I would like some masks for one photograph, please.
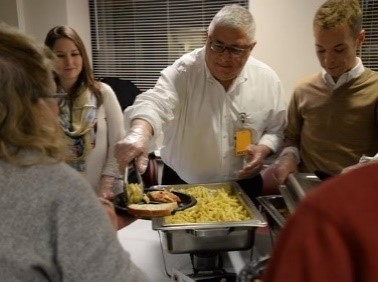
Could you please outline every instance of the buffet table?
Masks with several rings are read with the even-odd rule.
[[[124,249],[130,253],[132,261],[139,267],[145,271],[151,281],[161,282],[168,281],[174,281],[169,277],[173,272],[180,276],[182,273],[182,278],[178,277],[175,281],[190,281],[183,278],[185,275],[193,272],[189,254],[170,254],[163,250],[162,250],[158,231],[152,230],[152,225],[150,220],[138,219],[118,231],[118,237],[120,242]],[[240,273],[241,268],[250,260],[251,250],[245,251],[235,251],[222,254],[224,265],[224,269],[228,272]]]

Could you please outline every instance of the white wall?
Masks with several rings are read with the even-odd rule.
[[[320,67],[316,57],[312,32],[312,20],[316,10],[325,0],[250,0],[250,10],[254,16],[256,21],[256,34],[257,44],[252,54],[257,58],[271,66],[279,75],[283,83],[288,100],[291,95],[295,83],[304,76],[318,71]]]
[[[66,0],[67,8],[67,23],[77,31],[83,40],[89,56],[90,61],[92,57],[91,52],[91,45],[90,26],[90,22],[89,7],[88,0]]]
[[[19,27],[18,23],[17,8],[17,2],[14,0],[0,0],[0,21],[2,21],[6,22],[11,25],[17,27]]]
[[[25,28],[25,32],[34,36],[40,41],[43,42],[46,35],[49,29],[56,25],[63,25],[67,24],[67,20],[66,1],[54,0],[22,0],[23,6]]]
[[[300,78],[319,70],[319,65],[316,58],[313,40],[311,23],[316,10],[324,0],[249,0],[251,11],[255,17],[257,25],[257,30],[256,34],[257,44],[253,51],[253,55],[271,66],[279,75],[283,83],[288,100],[294,85]],[[69,25],[76,29],[82,38],[91,57],[91,49],[88,0],[0,0],[0,21],[4,21],[16,26],[34,36],[42,42],[48,30],[54,26],[64,24]]]
[[[0,0],[0,21],[4,21],[11,25],[18,27],[27,33],[33,36],[42,43],[48,31],[53,27],[57,25],[70,25],[78,32],[84,42],[88,52],[90,60],[92,59],[91,52],[90,29],[89,20],[89,11],[88,0]]]

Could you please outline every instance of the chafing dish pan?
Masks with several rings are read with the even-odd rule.
[[[292,173],[288,175],[288,178],[286,182],[287,189],[294,194],[300,199],[302,199],[308,192],[311,189],[315,186],[321,183],[321,181],[315,174],[311,173]]]
[[[290,214],[290,212],[284,200],[282,195],[272,195],[268,196],[261,196],[257,198],[258,201],[266,212],[267,213],[267,217],[268,223],[272,230],[278,231],[282,229],[286,221]]]
[[[284,199],[286,204],[292,214],[294,212],[295,208],[300,201],[300,200],[304,198],[307,193],[322,182],[315,174],[311,173],[290,173],[284,185],[280,185],[279,189]]]
[[[165,222],[165,217],[152,218],[152,228],[160,233],[163,247],[170,253],[186,253],[205,252],[210,251],[214,252],[249,249],[253,246],[254,240],[254,234],[256,227],[262,227],[267,225],[267,223],[253,203],[236,182],[228,182],[226,183],[196,184],[170,185],[154,186],[158,188],[171,189],[176,189],[185,192],[185,189],[197,186],[203,186],[211,190],[215,190],[224,187],[230,187],[230,195],[236,195],[239,200],[240,204],[244,206],[251,216],[251,219],[242,221],[217,222],[197,223],[191,223],[169,224]]]
[[[288,209],[289,209],[290,213],[294,213],[295,209],[296,206],[300,199],[299,199],[297,195],[289,190],[286,185],[280,185],[279,190]]]

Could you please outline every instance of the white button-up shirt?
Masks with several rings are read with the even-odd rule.
[[[282,142],[286,116],[286,106],[281,82],[275,72],[262,62],[250,57],[245,66],[228,91],[212,76],[205,63],[205,48],[201,48],[183,56],[172,65],[163,70],[155,87],[139,95],[136,99],[133,106],[127,108],[125,112],[126,129],[132,119],[139,118],[147,120],[152,126],[154,130],[154,140],[162,140],[160,153],[163,162],[175,170],[178,175],[185,181],[189,183],[198,183],[221,182],[235,180],[235,172],[243,168],[243,157],[235,154],[234,133],[241,128],[247,128],[251,130],[253,135],[253,144],[264,144],[276,152]]]

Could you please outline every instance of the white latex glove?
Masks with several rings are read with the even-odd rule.
[[[250,178],[257,175],[261,170],[263,167],[263,162],[265,158],[265,157],[271,153],[271,149],[264,145],[249,145],[246,150],[245,157],[245,163],[242,169],[237,172],[237,177],[240,179],[246,178]]]
[[[343,169],[341,173],[343,173],[342,174],[367,165],[369,164],[378,163],[378,154],[373,157],[370,157],[363,155],[360,159],[359,163],[354,165],[349,166]]]
[[[289,174],[292,173],[296,172],[298,169],[296,156],[295,155],[291,153],[287,153],[287,154],[282,155],[271,165],[273,170],[273,174],[278,182],[280,184],[284,184]]]
[[[136,124],[131,127],[124,139],[120,141],[116,144],[115,149],[114,155],[118,163],[121,174],[132,160],[136,158],[136,164],[139,171],[142,175],[144,173],[147,167],[148,163],[148,153],[149,143],[151,138],[151,134],[146,127],[140,124]]]

